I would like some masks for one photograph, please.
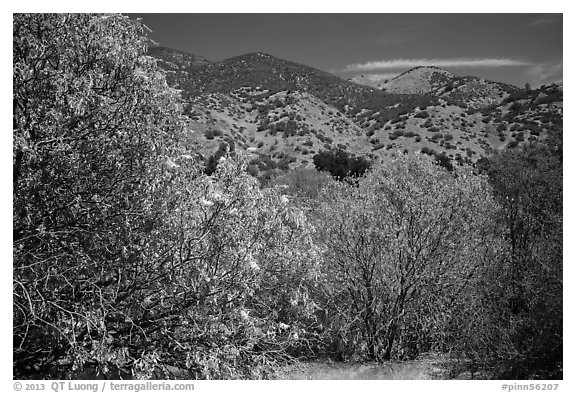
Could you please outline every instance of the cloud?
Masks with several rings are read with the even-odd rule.
[[[530,21],[530,26],[535,26],[535,27],[551,25],[562,21],[563,17],[562,14],[543,14],[536,19],[531,22]]]
[[[513,59],[503,58],[463,58],[449,59],[427,58],[419,59],[395,59],[389,60],[371,61],[364,63],[351,64],[346,66],[343,71],[371,71],[397,69],[410,68],[420,66],[455,67],[498,67],[525,66],[532,65],[529,63]]]
[[[532,79],[531,82],[534,86],[538,86],[542,84],[547,84],[555,82],[561,81],[563,77],[563,66],[562,62],[557,62],[555,63],[545,63],[537,64],[528,69],[527,72],[529,76]]]

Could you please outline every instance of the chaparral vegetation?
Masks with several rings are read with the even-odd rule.
[[[147,52],[146,26],[123,15],[62,14],[14,14],[13,23],[13,373],[15,378],[75,378],[85,375],[113,378],[255,379],[275,378],[280,367],[302,361],[323,359],[385,362],[414,359],[426,353],[449,355],[458,371],[482,372],[486,378],[562,378],[562,135],[493,154],[473,164],[469,161],[454,165],[433,155],[400,151],[381,163],[337,149],[323,149],[309,161],[317,167],[290,170],[291,157],[278,154],[286,170],[274,173],[278,165],[267,156],[235,147],[229,139],[207,161],[188,135],[186,109],[180,91],[168,85],[166,73]],[[431,122],[430,106],[414,117]],[[285,138],[308,135],[294,126]]]

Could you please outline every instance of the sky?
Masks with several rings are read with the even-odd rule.
[[[471,75],[524,87],[529,82],[533,88],[543,84],[563,81],[563,14],[387,14],[381,13],[359,14],[183,14],[127,14],[132,17],[141,17],[145,25],[151,29],[150,37],[160,45],[201,56],[213,62],[251,52],[265,52],[280,58],[311,66],[347,78],[359,75],[390,78],[419,65],[435,65],[461,76]]]

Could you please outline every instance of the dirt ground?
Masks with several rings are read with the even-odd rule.
[[[328,360],[303,362],[299,364],[285,367],[279,371],[279,379],[298,380],[431,380],[454,379],[472,379],[470,373],[462,373],[458,375],[452,375],[448,367],[449,361],[444,355],[430,354],[414,360],[406,361],[392,361],[381,364],[376,362],[336,362]]]

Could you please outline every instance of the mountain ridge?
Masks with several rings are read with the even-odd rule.
[[[171,53],[169,48],[151,53],[159,58],[159,65],[166,70],[168,83],[180,90],[185,101],[191,138],[201,146],[206,159],[217,154],[223,145],[253,152],[259,157],[255,162],[259,175],[270,176],[274,171],[313,165],[313,156],[321,151],[339,149],[364,156],[375,162],[385,160],[399,151],[420,152],[453,164],[472,163],[499,150],[544,141],[549,133],[562,134],[562,93],[556,86],[528,91],[475,77],[460,77],[439,68],[419,67],[409,70],[396,78],[397,91],[389,91],[363,86],[315,68],[281,59],[262,52],[254,52],[215,62],[201,61],[201,56],[191,55],[189,59],[181,52]],[[412,90],[403,90],[397,85],[408,77],[415,81]],[[170,65],[175,59],[182,65],[175,69]]]

